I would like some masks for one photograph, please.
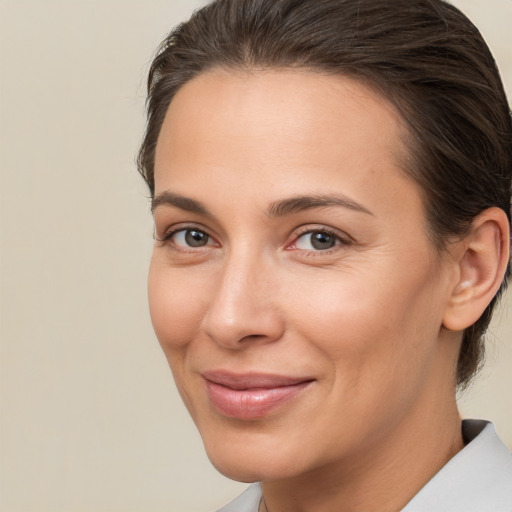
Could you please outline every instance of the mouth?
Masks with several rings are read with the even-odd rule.
[[[287,403],[305,390],[315,381],[311,378],[297,377],[254,373],[238,374],[222,371],[212,371],[201,374],[205,380],[208,397],[214,408],[221,414],[227,417],[248,420],[262,418],[271,412]]]

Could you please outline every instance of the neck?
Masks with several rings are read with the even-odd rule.
[[[353,453],[341,460],[313,470],[295,478],[262,483],[264,496],[260,508],[260,512],[304,512],[313,510],[317,512],[366,510],[365,512],[388,512],[401,510],[424,485],[464,446],[461,431],[461,422],[453,393],[453,399],[444,404],[437,402],[430,408],[426,408],[424,403],[387,436],[377,439],[362,452]]]

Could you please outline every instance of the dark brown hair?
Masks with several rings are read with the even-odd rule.
[[[448,241],[467,233],[475,216],[491,206],[502,208],[510,219],[510,197],[512,162],[512,125],[510,111],[495,62],[479,31],[458,9],[441,0],[216,0],[194,13],[190,20],[174,29],[162,43],[151,66],[148,82],[148,125],[138,158],[139,170],[154,195],[154,158],[158,136],[168,107],[177,90],[196,76],[212,68],[238,69],[298,68],[353,77],[375,87],[396,106],[409,129],[410,160],[405,170],[419,185],[423,194],[430,237],[438,249],[442,250]],[[494,306],[504,289],[509,272],[509,267],[500,291],[475,324],[465,330],[457,368],[457,384],[463,388],[480,367],[483,355],[483,336],[489,324]]]

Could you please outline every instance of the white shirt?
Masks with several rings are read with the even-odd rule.
[[[464,420],[462,424],[463,436],[467,446],[456,455],[430,480],[402,510],[402,512],[512,512],[512,455],[497,435],[492,423],[481,420]],[[261,498],[261,485],[255,482],[243,494],[216,512],[257,512]]]

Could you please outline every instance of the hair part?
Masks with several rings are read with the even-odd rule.
[[[505,211],[510,221],[510,203],[512,160],[512,123],[510,110],[496,64],[482,36],[470,20],[457,9],[443,0],[216,0],[193,14],[189,21],[176,27],[162,43],[151,66],[148,79],[148,124],[138,157],[138,168],[154,196],[154,164],[157,141],[170,102],[181,87],[198,75],[212,69],[243,70],[298,68],[354,78],[376,88],[398,110],[408,130],[409,157],[403,169],[419,186],[422,191],[429,235],[439,251],[443,251],[449,241],[467,234],[476,216],[487,208],[495,206]],[[460,389],[466,386],[482,364],[484,351],[483,336],[489,324],[494,306],[503,292],[510,272],[509,265],[501,288],[478,321],[464,332],[458,363],[456,379]]]

